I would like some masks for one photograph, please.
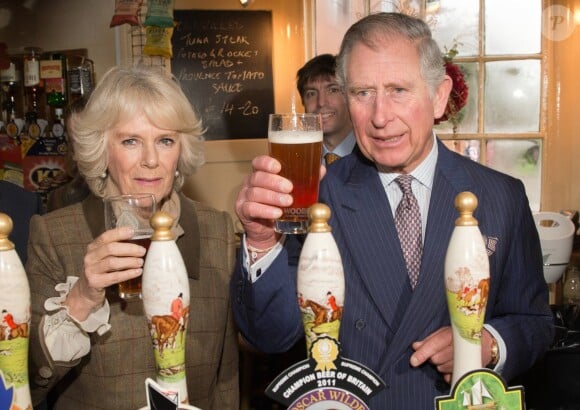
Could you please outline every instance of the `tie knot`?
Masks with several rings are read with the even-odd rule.
[[[413,180],[413,176],[408,174],[404,174],[397,177],[395,180],[401,189],[403,193],[403,195],[412,194],[412,192],[411,185]]]
[[[340,156],[334,153],[330,152],[329,152],[324,155],[325,160],[326,164],[329,165],[341,158]]]

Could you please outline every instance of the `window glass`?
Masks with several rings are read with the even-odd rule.
[[[431,25],[433,36],[440,46],[443,51],[451,49],[456,43],[459,56],[472,56],[478,54],[479,46],[478,34],[479,20],[479,1],[469,0],[446,0],[444,1],[428,2],[426,10],[427,21],[432,23]]]
[[[517,54],[533,54],[541,52],[541,29],[542,25],[541,16],[541,0],[485,0],[485,54],[490,55]]]
[[[479,140],[446,140],[442,142],[450,149],[458,153],[459,154],[469,158],[476,162],[480,162],[481,158],[481,144]]]
[[[420,18],[421,0],[408,0],[404,1],[398,0],[370,0],[370,13],[383,12],[397,12],[418,17]],[[440,1],[427,0],[427,3],[437,3]]]
[[[316,13],[316,30],[315,34],[316,38],[315,42],[316,46],[315,55],[327,53],[334,54],[338,53],[343,35],[350,26],[364,15],[364,2],[352,0],[339,0],[335,1],[315,1]]]
[[[498,139],[496,140],[488,140],[486,152],[486,165],[494,169],[508,174],[519,179],[524,183],[530,204],[530,208],[534,211],[538,211],[540,207],[541,167],[541,139],[529,140]]]
[[[490,62],[486,64],[485,95],[485,120],[484,131],[492,133],[503,132],[539,132],[540,88],[541,79],[540,70],[540,60],[509,61]]]

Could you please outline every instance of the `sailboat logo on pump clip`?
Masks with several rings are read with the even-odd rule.
[[[481,380],[482,379],[478,379],[473,385],[470,389],[467,389],[462,392],[463,396],[463,407],[469,410],[490,409],[496,409],[496,405],[494,401],[492,396]]]

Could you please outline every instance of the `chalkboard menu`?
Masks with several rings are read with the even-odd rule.
[[[206,140],[264,138],[267,134],[268,115],[274,111],[273,79],[272,70],[272,17],[270,11],[194,10],[174,10],[176,25],[172,38],[173,56],[171,63],[172,72],[178,80],[193,106],[201,116],[207,130],[205,136]]]

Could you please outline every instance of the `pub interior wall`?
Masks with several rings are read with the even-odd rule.
[[[580,120],[578,114],[578,107],[580,103],[580,78],[578,74],[580,62],[580,19],[578,19],[575,28],[570,37],[562,41],[554,42],[550,74],[550,104],[548,122],[548,131],[542,190],[542,209],[548,211],[558,211],[562,209],[580,210]],[[566,6],[580,15],[580,0],[558,0],[554,4]]]

